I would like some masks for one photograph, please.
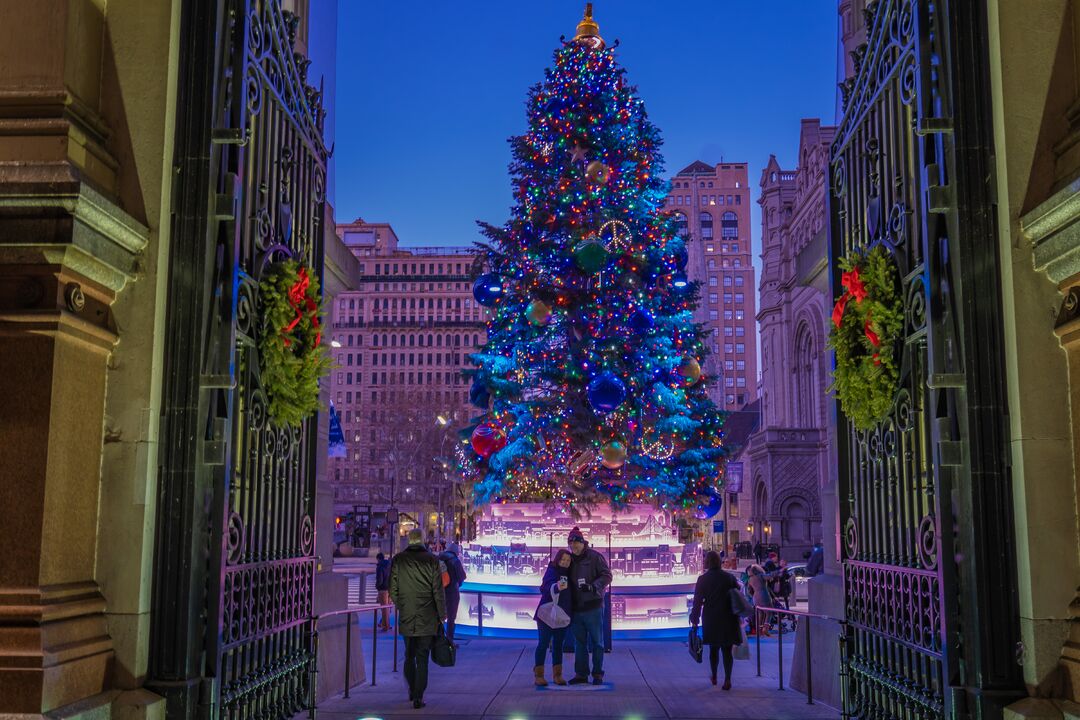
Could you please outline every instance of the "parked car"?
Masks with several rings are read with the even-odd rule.
[[[800,563],[798,564],[791,564],[786,567],[793,579],[793,595],[792,599],[797,602],[808,600],[808,584],[809,577],[806,572],[806,563]]]

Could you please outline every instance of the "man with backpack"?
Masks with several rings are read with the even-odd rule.
[[[456,543],[450,543],[444,551],[440,553],[439,558],[445,565],[448,575],[448,582],[444,589],[445,591],[447,618],[446,635],[450,642],[454,644],[454,637],[456,620],[460,599],[460,588],[467,578],[466,572],[460,558],[460,546]]]

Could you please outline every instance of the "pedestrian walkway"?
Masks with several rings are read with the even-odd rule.
[[[709,683],[707,664],[698,665],[690,658],[685,643],[674,641],[620,641],[605,659],[605,684],[601,686],[577,686],[536,688],[533,684],[533,644],[527,641],[481,638],[462,638],[456,667],[446,669],[431,665],[425,709],[413,710],[402,673],[392,673],[392,644],[384,635],[379,643],[377,685],[354,687],[348,700],[339,696],[321,703],[318,710],[318,720],[345,720],[423,718],[427,720],[572,720],[590,719],[649,720],[711,719],[716,720],[809,720],[840,717],[838,711],[823,704],[808,705],[805,695],[789,689],[778,690],[776,639],[762,641],[762,677],[757,677],[754,655],[749,661],[736,661],[731,692]],[[786,687],[793,647],[788,640],[784,646]],[[365,653],[370,653],[370,633],[364,639]],[[572,657],[568,657],[567,670],[572,669]]]

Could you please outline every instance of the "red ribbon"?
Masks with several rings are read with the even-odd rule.
[[[312,323],[317,332],[314,345],[319,346],[321,342],[321,336],[320,325],[317,313],[317,303],[306,295],[311,282],[305,266],[301,266],[298,271],[298,281],[290,287],[287,298],[290,305],[296,312],[296,316],[282,329],[282,333],[287,335],[295,328],[303,318],[305,310],[312,315]],[[291,339],[287,337],[283,340],[287,348],[291,345]]]
[[[863,282],[860,277],[858,268],[854,267],[851,271],[841,273],[841,284],[847,291],[839,298],[834,306],[832,314],[832,321],[835,327],[840,328],[844,312],[849,301],[853,299],[859,304],[868,297],[868,293]],[[868,313],[864,324],[864,334],[874,348],[879,348],[881,343],[879,337],[872,329],[870,313]],[[875,352],[873,356],[875,366],[880,364],[879,354]]]

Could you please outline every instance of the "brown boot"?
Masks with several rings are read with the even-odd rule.
[[[544,676],[544,665],[534,666],[534,684],[539,687],[547,686],[548,684]]]
[[[562,674],[562,664],[553,665],[553,680],[556,685],[562,686],[567,685],[567,683]]]

